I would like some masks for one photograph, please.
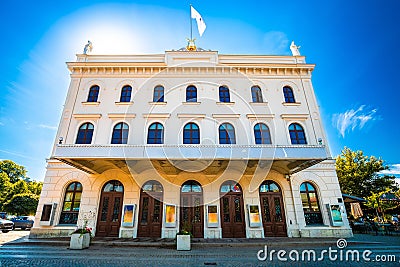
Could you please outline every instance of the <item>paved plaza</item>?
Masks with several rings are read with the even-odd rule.
[[[44,240],[29,240],[24,237],[2,244],[0,248],[0,266],[118,266],[289,266],[344,266],[400,266],[400,236],[387,236],[357,235],[353,238],[349,239],[345,248],[339,250],[335,239],[318,239],[276,238],[251,240],[247,239],[215,240],[194,240],[191,251],[175,251],[173,240],[120,240],[102,239],[94,240],[89,249],[81,250],[68,250],[68,239]],[[356,250],[360,252],[360,261],[345,260],[346,250]],[[316,251],[316,260],[305,260],[301,260],[301,254],[303,250]],[[323,260],[319,260],[322,251],[330,248],[337,251],[337,260],[330,260],[327,252],[322,256]],[[295,261],[289,259],[289,253],[295,250],[300,252],[300,259]],[[286,250],[286,262],[279,260],[277,254],[279,250]],[[368,256],[369,262],[362,259],[361,254],[366,250],[373,252]],[[274,250],[272,260],[267,256],[264,260],[266,245],[268,254]],[[377,262],[376,256],[386,261]],[[340,257],[340,250],[344,251],[341,261]]]

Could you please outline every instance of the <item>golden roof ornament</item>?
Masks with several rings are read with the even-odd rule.
[[[193,38],[194,39],[187,38],[187,40],[188,42],[186,47],[187,51],[197,51],[197,46],[196,48],[195,41],[197,39]]]

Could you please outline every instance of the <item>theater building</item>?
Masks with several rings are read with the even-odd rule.
[[[197,238],[257,238],[281,236],[296,237],[348,237],[352,235],[346,216],[341,192],[323,126],[311,79],[315,65],[306,63],[304,56],[226,55],[213,51],[180,49],[159,54],[137,55],[106,55],[78,54],[75,62],[67,63],[71,79],[53,150],[47,162],[47,170],[31,237],[68,236],[76,227],[85,224],[92,228],[96,236],[130,238],[142,237],[173,238],[179,230],[188,230]]]

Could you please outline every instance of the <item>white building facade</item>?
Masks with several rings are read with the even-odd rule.
[[[179,231],[188,230],[197,238],[258,238],[279,236],[298,237],[348,237],[352,235],[347,219],[333,160],[330,154],[311,80],[314,65],[306,63],[304,56],[222,55],[215,51],[190,51],[181,50],[152,55],[77,55],[77,61],[68,63],[71,80],[53,151],[47,165],[46,175],[31,237],[66,236],[78,226],[86,224],[93,229],[95,235],[126,238],[147,237],[174,238]]]

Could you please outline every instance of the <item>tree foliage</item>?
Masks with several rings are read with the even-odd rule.
[[[4,161],[0,161],[0,173],[6,173],[9,178],[11,183],[14,183],[21,179],[30,179],[25,176],[27,172],[24,166],[19,165],[14,162],[10,160],[2,160]]]
[[[35,214],[37,207],[39,199],[39,196],[31,193],[21,193],[23,194],[18,194],[14,195],[11,199],[4,204],[4,210],[10,213],[18,215],[31,215]]]
[[[372,156],[365,156],[362,151],[353,151],[345,147],[342,151],[341,155],[338,156],[336,160],[336,170],[342,192],[351,195],[366,198],[375,194],[389,190],[390,191],[395,191],[399,189],[395,181],[395,176],[383,176],[378,174],[378,172],[388,169],[383,160]]]
[[[10,160],[0,161],[0,211],[4,210],[12,214],[34,214],[42,188],[42,182],[31,181],[26,175],[27,171],[23,166],[17,164]],[[29,213],[25,213],[22,211],[29,211]],[[26,208],[21,207],[22,203]]]

